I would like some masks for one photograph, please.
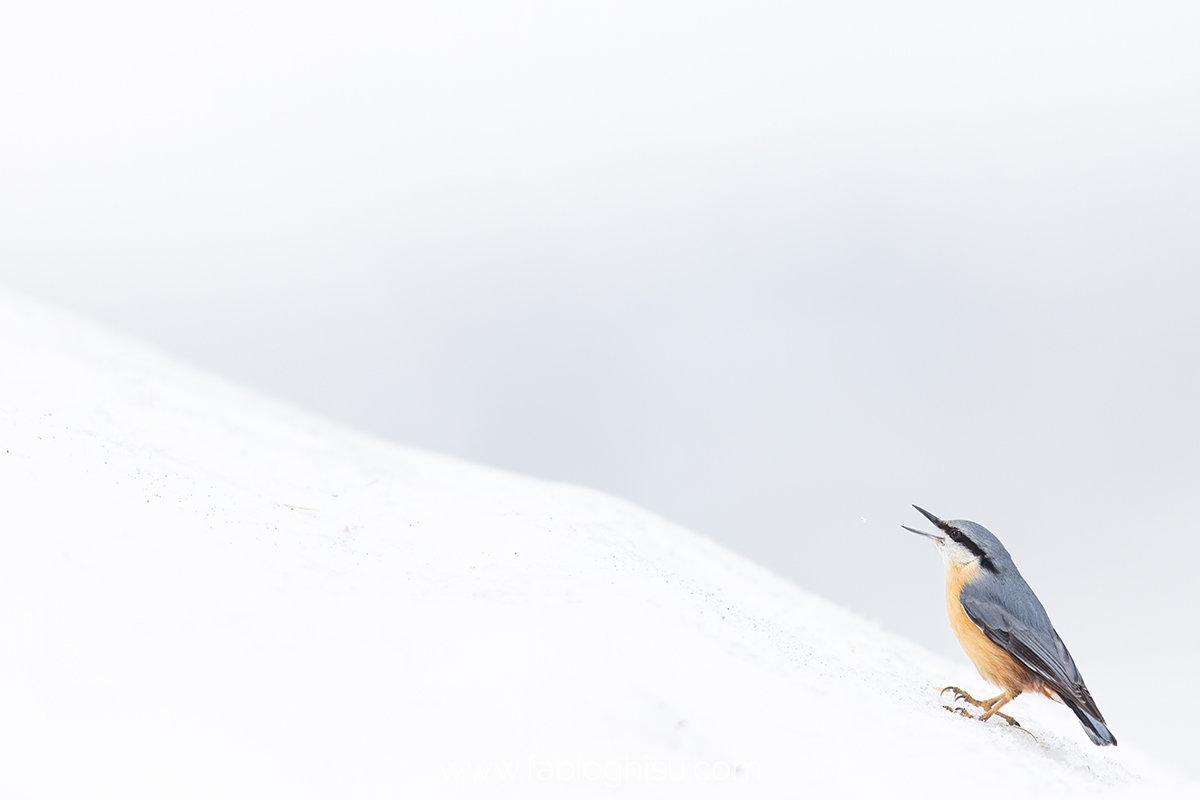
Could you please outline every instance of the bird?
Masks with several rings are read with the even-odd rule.
[[[1007,550],[995,535],[977,523],[964,520],[942,520],[917,505],[912,506],[939,529],[941,536],[901,525],[906,530],[932,540],[943,558],[947,612],[953,633],[983,679],[1003,690],[999,696],[981,702],[953,685],[944,689],[982,709],[981,721],[997,715],[1015,726],[1020,724],[999,710],[1023,692],[1037,692],[1066,705],[1076,716],[1092,743],[1101,746],[1117,744],[1063,641],[1056,632],[1041,602],[1021,575]],[[963,708],[956,711],[971,717]]]

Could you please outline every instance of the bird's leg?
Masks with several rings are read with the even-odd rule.
[[[1018,723],[1011,717],[1007,715],[999,713],[999,709],[1021,694],[1020,690],[1016,691],[1009,690],[1004,693],[980,704],[980,706],[985,712],[978,718],[982,721],[985,721],[994,715],[1006,720],[1011,725],[1020,727]]]

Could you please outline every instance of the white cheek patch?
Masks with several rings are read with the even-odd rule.
[[[943,557],[949,562],[957,564],[965,564],[977,561],[979,557],[967,548],[959,544],[951,539],[947,538],[942,548]]]

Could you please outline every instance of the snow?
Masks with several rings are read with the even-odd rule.
[[[1025,730],[948,714],[935,687],[953,683],[981,694],[990,688],[961,664],[947,662],[673,524],[593,490],[541,482],[370,439],[180,365],[143,347],[20,297],[0,294],[0,461],[4,502],[0,580],[0,795],[7,797],[560,797],[566,794],[699,797],[894,796],[1198,796],[1200,787],[1172,773],[1115,728],[1119,748],[1092,747],[1068,710],[1041,698],[1020,698],[1008,707]],[[847,558],[871,558],[847,541]]]

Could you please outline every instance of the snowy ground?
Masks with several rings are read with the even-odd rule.
[[[969,669],[940,659],[690,533],[629,505],[586,489],[548,484],[370,440],[169,362],[156,354],[20,298],[0,295],[0,486],[4,495],[0,584],[0,797],[424,797],[642,795],[793,797],[886,794],[890,796],[1198,796],[1200,788],[1170,773],[1115,729],[1120,748],[1094,748],[1065,707],[1023,697],[1009,707],[1027,729],[974,722],[943,711],[935,686],[953,683],[982,692],[988,689]],[[871,558],[846,542],[847,557]]]

